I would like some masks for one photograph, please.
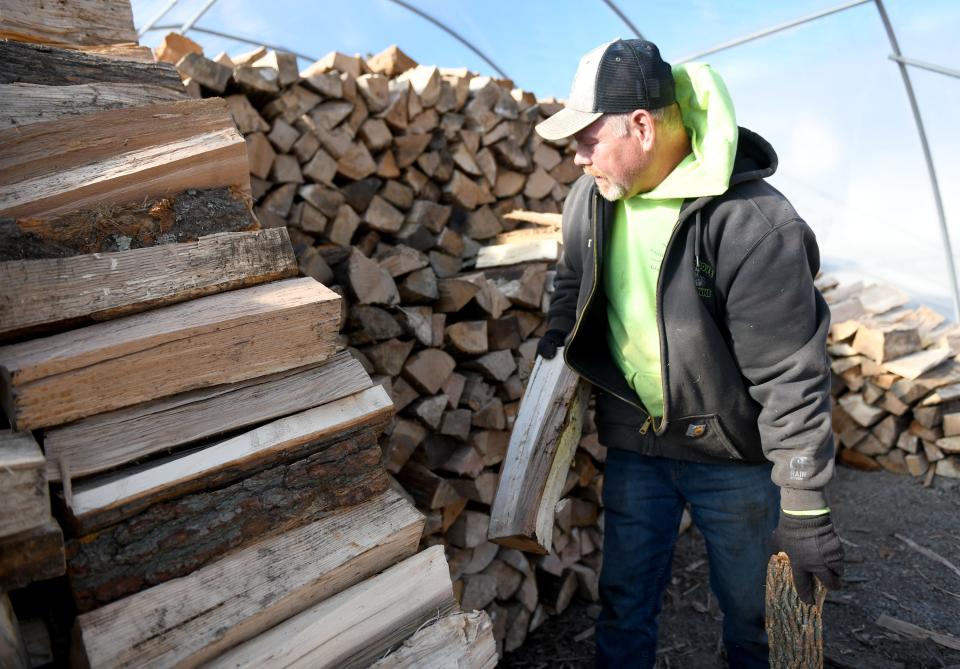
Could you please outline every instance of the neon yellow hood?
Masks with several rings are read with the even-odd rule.
[[[706,63],[689,63],[673,67],[676,95],[683,121],[691,140],[692,152],[653,190],[640,196],[645,199],[662,199],[687,198],[717,195],[726,191],[733,168],[738,139],[738,129],[732,100],[723,79]]]
[[[687,64],[673,68],[677,99],[693,151],[653,190],[617,203],[616,213],[611,229],[604,274],[608,305],[608,344],[613,358],[651,416],[663,416],[663,401],[659,333],[657,325],[656,290],[661,264],[684,199],[722,194],[727,189],[733,168],[738,139],[738,131],[732,102],[722,79],[707,64]]]

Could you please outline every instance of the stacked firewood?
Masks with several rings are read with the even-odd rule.
[[[926,306],[907,308],[908,296],[897,288],[881,285],[865,286],[859,282],[841,286],[830,277],[822,277],[818,282],[830,307],[832,319],[829,350],[833,375],[833,424],[838,440],[840,462],[860,469],[889,471],[921,477],[928,487],[936,476],[960,478],[960,327]]]
[[[387,392],[341,344],[341,297],[313,278],[296,278],[297,264],[286,228],[262,229],[251,209],[246,145],[222,100],[189,99],[172,65],[154,62],[148,49],[115,42],[135,35],[128,1],[79,0],[68,6],[10,2],[0,20],[0,33],[49,45],[0,40],[4,168],[0,194],[0,398],[10,430],[0,431],[0,665],[21,668],[32,663],[18,619],[25,608],[75,632],[71,658],[82,666],[259,666],[302,660],[313,666],[404,666],[410,655],[474,667],[491,667],[497,658],[490,620],[484,613],[459,613],[443,550],[418,551],[426,519],[396,490],[381,463],[379,436],[396,411]],[[39,599],[22,588],[65,573],[68,579]],[[113,39],[91,51],[70,39]],[[56,644],[58,664],[66,663],[62,639]],[[124,30],[97,24],[117,18]]]
[[[344,296],[344,344],[391,395],[398,413],[381,438],[385,464],[427,517],[422,544],[445,546],[458,597],[464,610],[487,609],[500,647],[512,650],[549,615],[563,610],[577,591],[596,600],[602,533],[600,499],[604,453],[588,415],[583,444],[562,480],[550,553],[539,557],[489,542],[490,510],[518,406],[533,365],[560,249],[559,210],[570,184],[579,176],[571,144],[543,142],[532,127],[560,107],[553,101],[539,101],[507,81],[417,64],[395,46],[367,59],[334,52],[299,72],[294,56],[260,49],[240,56],[207,58],[196,48],[171,35],[157,54],[176,64],[188,85],[206,96],[224,96],[247,143],[256,214],[264,225],[288,227],[302,273],[317,278]]]

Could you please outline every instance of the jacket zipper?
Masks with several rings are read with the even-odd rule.
[[[593,261],[594,275],[590,294],[575,324],[570,340],[575,339],[584,315],[593,301],[599,279],[598,274],[599,265],[598,260],[598,254],[597,229],[599,217],[599,201],[597,193],[592,193],[594,209],[592,218],[593,246]],[[624,397],[600,383],[591,380],[592,384],[601,388],[610,394],[642,411],[647,417],[640,430],[640,434],[646,434],[653,422],[652,417],[646,409],[632,400]],[[565,348],[564,355],[565,362],[569,365]]]
[[[656,302],[656,316],[659,338],[661,374],[661,386],[664,403],[664,412],[659,426],[653,425],[655,434],[661,434],[664,426],[667,422],[669,413],[668,409],[669,401],[667,386],[665,340],[665,327],[662,315],[662,291],[661,284],[663,268],[667,261],[671,250],[680,228],[683,217],[683,213],[679,215],[668,242],[658,273],[655,298]],[[650,428],[645,423],[644,428]],[[650,416],[650,422],[654,422]],[[642,434],[646,430],[641,430]]]

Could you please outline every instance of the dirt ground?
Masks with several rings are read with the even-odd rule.
[[[875,624],[882,614],[949,636],[960,645],[960,574],[911,546],[904,539],[932,551],[960,569],[960,481],[938,477],[930,488],[924,488],[916,478],[882,472],[866,473],[839,466],[831,491],[831,506],[846,550],[845,588],[829,593],[823,613],[826,665],[843,669],[960,669],[960,652],[928,640],[908,639]],[[679,538],[674,559],[672,584],[667,591],[662,614],[657,668],[713,669],[727,666],[720,651],[720,612],[709,590],[703,539],[694,528]],[[529,636],[526,645],[501,659],[501,668],[574,669],[593,667],[592,625],[599,607],[577,601],[561,615],[548,621]]]

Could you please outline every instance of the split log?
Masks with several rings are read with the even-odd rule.
[[[367,59],[366,63],[371,71],[382,74],[391,79],[398,76],[408,70],[417,66],[417,63],[395,45],[391,45],[379,53]]]
[[[276,95],[279,91],[278,80],[279,76],[277,72],[270,68],[261,68],[248,65],[234,67],[231,78],[232,86],[241,90],[254,97]]]
[[[296,82],[299,78],[299,70],[297,62],[297,56],[291,53],[270,50],[261,57],[253,61],[252,65],[256,67],[265,67],[277,70],[279,76],[278,83],[280,87],[286,87]]]
[[[864,401],[862,395],[857,393],[848,393],[839,399],[840,406],[860,425],[868,428],[883,418],[886,412],[884,410],[871,406]]]
[[[409,461],[398,474],[397,478],[404,487],[415,499],[418,507],[430,509],[439,509],[458,501],[462,498],[454,487],[445,479],[435,474],[425,466],[417,462]]]
[[[218,98],[124,108],[8,129],[0,131],[0,142],[6,149],[0,165],[0,215],[15,217],[46,217],[96,206],[101,207],[161,196],[191,188],[232,186],[247,192],[248,176],[244,142],[235,127],[224,102]]]
[[[502,382],[506,381],[517,369],[517,364],[510,350],[500,350],[487,353],[465,364],[466,368],[480,371],[487,379]]]
[[[117,83],[94,83],[58,86],[51,86],[26,83],[0,84],[0,127],[20,126],[126,107],[159,103],[185,99],[186,91],[152,85]]]
[[[876,284],[868,287],[858,292],[857,297],[868,313],[875,314],[885,314],[896,308],[905,305],[910,299],[907,293],[891,286]]]
[[[460,494],[467,499],[481,504],[490,505],[493,501],[497,486],[498,478],[498,473],[491,471],[484,471],[474,478],[456,479],[452,479],[449,481],[456,490]]]
[[[505,601],[511,598],[520,586],[523,580],[524,574],[500,560],[494,559],[482,572],[495,577],[497,584],[497,599]]]
[[[445,330],[445,341],[458,352],[467,355],[481,355],[486,353],[488,348],[487,321],[462,321],[449,326]]]
[[[29,669],[33,666],[21,634],[19,622],[6,593],[0,592],[0,665],[9,669]]]
[[[477,573],[462,576],[463,588],[460,604],[462,608],[467,610],[482,609],[487,607],[495,600],[497,589],[496,578],[487,574]]]
[[[224,93],[232,75],[232,69],[208,59],[201,54],[191,52],[184,55],[182,59],[175,65],[182,76],[187,76],[205,89],[216,95],[220,95]]]
[[[851,448],[840,449],[838,454],[838,458],[841,463],[854,468],[866,471],[876,471],[882,468],[875,459]]]
[[[512,265],[533,262],[543,262],[554,263],[558,261],[561,248],[560,242],[555,239],[530,239],[520,241],[483,247],[478,254],[475,267],[479,269]]]
[[[364,221],[372,228],[377,231],[389,234],[393,234],[399,231],[404,221],[404,214],[378,195],[374,195],[371,200],[364,215]]]
[[[907,404],[913,404],[937,389],[960,381],[960,361],[949,360],[933,368],[914,379],[901,379],[892,385],[891,390],[898,399]]]
[[[435,623],[421,629],[404,643],[402,647],[373,665],[370,669],[443,669],[454,666],[464,669],[491,669],[497,664],[497,650],[489,617],[483,610],[442,617]]]
[[[459,311],[481,290],[478,286],[466,280],[449,278],[437,282],[439,297],[434,306],[436,311],[448,313]]]
[[[580,436],[583,414],[590,389],[565,364],[560,354],[550,361],[538,358],[528,383],[511,437],[506,458],[501,467],[501,480],[491,510],[489,538],[502,545],[539,553],[548,553],[552,545],[553,515]]]
[[[0,369],[4,375],[3,402],[9,419],[21,430],[56,425],[102,412],[201,387],[235,382],[323,360],[332,355],[340,307],[340,296],[311,279],[293,279],[215,295],[37,340],[0,347]],[[192,370],[190,375],[181,374],[183,368]]]
[[[922,343],[917,329],[898,325],[887,325],[868,322],[860,325],[853,340],[852,345],[855,350],[868,356],[876,362],[882,363],[914,353],[922,348]]]
[[[366,667],[433,618],[447,615],[455,606],[449,572],[442,547],[434,546],[406,559],[380,574],[355,585],[296,615],[257,637],[229,651],[206,666],[210,669],[308,666],[356,668]]]
[[[441,205],[427,200],[415,200],[410,210],[407,214],[407,220],[422,226],[431,232],[438,234],[444,230],[452,211],[450,206]]]
[[[262,179],[266,179],[270,176],[276,154],[265,134],[259,132],[255,132],[248,135],[245,139],[250,173],[254,176]]]
[[[88,481],[75,487],[68,508],[71,522],[78,535],[88,534],[130,517],[159,502],[207,488],[222,486],[262,470],[268,465],[289,462],[310,455],[328,445],[364,431],[379,432],[393,414],[393,405],[380,385],[269,423],[217,444],[113,477]]]
[[[404,365],[403,370],[404,378],[420,391],[431,395],[437,393],[450,376],[455,366],[455,362],[451,356],[440,349],[431,348],[420,351],[411,356]]]
[[[363,350],[363,352],[372,363],[376,372],[388,376],[396,376],[400,374],[407,359],[416,344],[412,341],[402,341],[398,339],[391,339],[378,343]]]
[[[9,536],[0,538],[0,592],[18,589],[37,581],[49,579],[63,575],[65,571],[65,559],[63,534],[59,525],[51,517],[43,525]]]
[[[85,612],[125,596],[187,574],[228,552],[316,520],[324,512],[365,502],[390,487],[382,466],[375,431],[367,430],[346,438],[323,438],[306,448],[296,448],[298,460],[289,463],[287,458],[276,459],[269,467],[231,484],[201,490],[166,501],[155,503],[144,511],[107,528],[67,541],[67,572],[76,607]],[[241,470],[247,474],[247,467],[240,463]]]
[[[348,352],[341,352],[321,364],[298,368],[233,384],[192,391],[129,408],[102,414],[47,431],[44,440],[47,462],[47,475],[50,480],[61,480],[61,463],[65,463],[71,476],[80,477],[99,472],[166,450],[328,403],[367,389],[372,384],[361,365]]]
[[[223,232],[237,232],[255,230],[260,227],[245,201],[243,194],[224,187],[208,189],[189,189],[176,194],[115,207],[101,207],[44,219],[0,219],[0,261],[67,257],[80,254],[105,253],[150,247],[156,245],[197,241],[200,237]]]
[[[446,537],[451,544],[462,548],[473,548],[486,542],[488,529],[490,522],[490,517],[485,513],[474,511],[465,511],[447,532]],[[483,608],[479,607],[464,607],[467,608]]]
[[[0,537],[4,537],[33,529],[47,523],[50,517],[50,503],[46,478],[43,469],[43,453],[31,434],[27,432],[13,432],[9,430],[0,430],[0,505],[4,510],[0,522]]]
[[[909,380],[916,379],[925,373],[937,367],[942,363],[952,357],[952,351],[948,348],[934,348],[916,352],[887,362],[883,366],[888,371]]]
[[[416,270],[427,266],[429,262],[426,256],[422,253],[409,247],[401,245],[394,248],[383,257],[379,259],[379,264],[385,269],[394,277],[402,276]]]
[[[338,159],[337,166],[337,172],[350,179],[359,180],[369,176],[377,171],[377,166],[365,145],[361,143],[354,143],[350,149]]]
[[[211,294],[295,276],[296,267],[285,228],[246,233],[226,233],[204,237],[193,243],[167,245],[114,253],[78,256],[62,259],[46,259],[4,262],[0,266],[0,338],[11,338],[55,324],[72,326],[96,320],[105,320]]]
[[[348,337],[352,345],[361,345],[391,339],[402,336],[406,330],[391,313],[382,308],[360,304],[355,304],[350,309],[346,321],[346,326],[350,331]],[[399,309],[403,315],[415,308]]]
[[[75,654],[93,666],[196,667],[317,603],[415,553],[424,518],[395,492],[389,490],[370,501],[330,513],[321,520],[232,553],[181,578],[151,588],[78,617]]]
[[[10,40],[0,40],[0,62],[4,63],[0,71],[0,84],[35,84],[45,86],[70,86],[82,84],[103,84],[112,83],[164,88],[184,97],[185,92],[181,78],[172,64],[160,62],[148,62],[118,59],[96,54],[50,46],[29,44]]]
[[[344,281],[349,287],[356,301],[362,304],[369,304],[396,305],[400,300],[397,287],[393,279],[388,272],[358,250],[354,248],[344,266]]]
[[[138,38],[134,25],[131,4],[123,0],[75,0],[69,3],[38,4],[24,0],[12,0],[5,3],[3,14],[0,18],[0,38],[14,40],[71,46],[98,45],[137,42]]]
[[[809,668],[823,667],[823,644],[822,609],[827,589],[815,579],[814,604],[807,604],[800,600],[795,587],[789,557],[783,552],[770,557],[767,570],[766,585],[766,630],[769,638],[770,656],[770,666],[774,669],[785,669],[799,667]]]
[[[198,44],[186,36],[175,32],[171,32],[166,34],[154,52],[156,60],[174,64],[178,62],[188,53],[203,53],[203,48]]]
[[[426,425],[435,431],[439,431],[444,411],[449,401],[445,395],[440,394],[432,397],[425,397],[415,401],[411,408],[411,412],[417,417]]]
[[[466,409],[457,409],[444,412],[439,432],[441,435],[450,436],[460,441],[467,441],[470,432],[471,420],[471,412]],[[443,465],[444,469],[462,474],[475,468],[473,461],[482,469],[483,463],[478,454],[471,447],[466,447],[463,455],[472,456],[469,463],[458,458],[451,458]]]
[[[385,445],[383,445],[384,465],[388,471],[395,474],[400,471],[427,434],[426,428],[414,421],[398,418],[393,426]]]

